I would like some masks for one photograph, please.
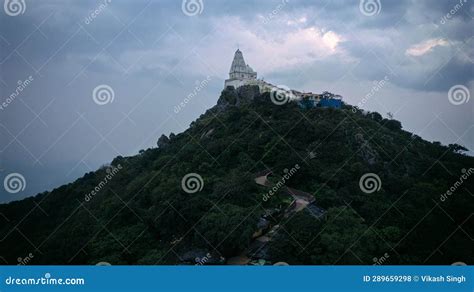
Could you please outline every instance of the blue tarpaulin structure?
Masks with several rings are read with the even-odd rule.
[[[320,100],[310,99],[303,99],[298,101],[298,104],[300,108],[304,109],[308,109],[318,107],[340,108],[342,107],[342,101],[341,99],[327,98],[321,98]]]
[[[340,99],[334,99],[326,98],[322,98],[318,104],[317,106],[320,107],[326,107],[337,108],[341,108],[342,106],[342,100]]]

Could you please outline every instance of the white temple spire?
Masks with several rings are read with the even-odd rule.
[[[226,79],[225,86],[232,86],[236,88],[244,84],[249,80],[255,80],[257,77],[257,73],[247,64],[245,62],[242,52],[238,48],[234,55],[234,59],[233,59],[229,73],[229,79]]]

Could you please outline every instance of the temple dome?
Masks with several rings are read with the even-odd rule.
[[[229,74],[230,79],[256,79],[257,75],[257,73],[247,64],[246,64],[242,53],[238,48],[236,52],[235,52],[233,61],[230,69]]]

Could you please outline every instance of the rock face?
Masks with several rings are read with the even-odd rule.
[[[260,95],[260,90],[258,86],[254,85],[245,85],[247,86],[242,86],[237,89],[237,91],[238,95],[243,103],[249,103],[253,101],[254,101],[254,99]]]
[[[209,138],[212,134],[214,132],[214,128],[211,129],[203,133],[200,138],[201,139]]]
[[[256,97],[260,96],[260,90],[258,86],[254,85],[245,85],[235,89],[232,87],[228,87],[223,90],[219,99],[217,103],[217,107],[219,110],[223,110],[230,106],[239,106],[253,102]]]
[[[170,140],[167,136],[163,134],[158,140],[157,142],[157,146],[160,148],[164,148],[168,146],[170,142]]]
[[[359,155],[363,158],[365,162],[366,162],[370,165],[374,165],[377,161],[377,156],[378,156],[377,152],[373,149],[369,143],[364,137],[362,134],[359,133],[355,135],[356,140],[359,145],[361,150]]]

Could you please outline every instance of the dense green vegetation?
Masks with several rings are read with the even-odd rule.
[[[293,264],[370,264],[384,255],[386,264],[449,264],[460,261],[473,264],[472,240],[474,236],[472,178],[465,181],[444,201],[439,198],[460,179],[462,169],[471,169],[474,158],[458,153],[466,150],[458,145],[443,146],[438,143],[431,143],[401,129],[399,121],[384,119],[377,113],[365,114],[349,105],[340,110],[325,108],[302,110],[294,103],[278,106],[271,103],[268,94],[258,95],[250,87],[240,91],[224,90],[217,106],[202,115],[183,133],[160,138],[159,147],[145,150],[133,157],[116,157],[109,166],[86,174],[75,182],[21,201],[0,205],[0,255],[8,264],[16,264],[19,257],[34,253],[31,264],[94,264],[103,261],[113,264],[169,264],[182,263],[182,254],[192,250],[202,250],[227,258],[238,255],[249,247],[260,217],[269,209],[284,209],[290,200],[280,192],[266,201],[261,199],[268,190],[254,183],[255,173],[271,168],[277,176],[298,163],[301,167],[286,185],[315,195],[317,205],[327,210],[323,217],[316,218],[303,210],[288,218],[276,215],[269,221],[282,227],[269,246],[270,262],[283,261]],[[383,184],[378,192],[366,194],[359,188],[359,179],[366,173],[376,173]],[[204,180],[202,191],[190,194],[182,190],[181,180],[187,173],[198,173]],[[115,174],[95,194],[86,198],[111,173]]]

